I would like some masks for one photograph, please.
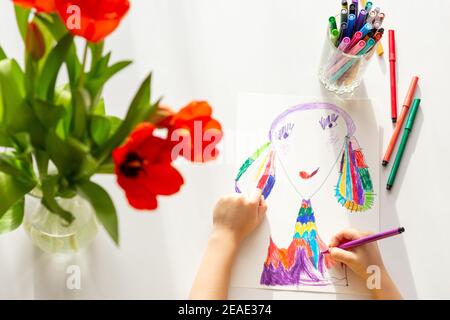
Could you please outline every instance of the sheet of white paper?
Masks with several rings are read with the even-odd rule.
[[[288,96],[253,94],[240,94],[239,99],[237,117],[237,131],[238,139],[237,154],[242,163],[260,147],[269,141],[269,131],[275,119],[286,110],[294,106],[317,103],[333,104],[350,115],[350,123],[354,123],[355,127],[353,137],[357,139],[369,170],[375,195],[372,207],[364,212],[350,212],[339,203],[335,195],[340,172],[341,156],[345,149],[349,128],[344,116],[330,109],[317,109],[294,112],[282,118],[273,129],[272,146],[275,153],[275,171],[276,181],[271,193],[267,200],[269,208],[266,221],[243,245],[235,265],[231,283],[235,287],[262,288],[276,290],[310,291],[363,294],[367,292],[366,285],[360,281],[349,271],[338,265],[324,271],[328,284],[324,285],[311,281],[312,285],[290,285],[264,286],[260,284],[264,263],[268,255],[269,239],[279,248],[288,248],[292,241],[302,200],[309,200],[314,213],[317,233],[326,245],[331,237],[340,230],[349,227],[377,232],[379,228],[378,196],[379,188],[379,167],[378,128],[373,108],[369,100],[352,100],[340,101],[327,98],[312,98]],[[267,155],[263,153],[244,174],[239,183],[242,192],[247,193],[258,184],[257,172],[265,169],[260,165]],[[338,115],[336,121],[326,122],[329,115],[333,121],[333,114]],[[235,169],[237,173],[240,166]]]

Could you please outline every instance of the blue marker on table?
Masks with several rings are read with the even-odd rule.
[[[373,29],[373,25],[370,23],[366,23],[360,30],[360,31],[362,34],[362,38],[363,38]]]
[[[353,33],[356,17],[354,14],[350,14],[349,16],[348,14],[348,20],[347,24],[346,37],[349,37],[351,39],[353,37],[354,31]]]

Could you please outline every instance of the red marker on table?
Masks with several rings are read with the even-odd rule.
[[[395,35],[394,30],[389,30],[388,37],[389,35],[389,50],[390,72],[390,77],[391,99],[391,117],[394,124],[397,122],[397,99],[396,76],[396,58],[395,39]]]
[[[417,76],[414,76],[411,81],[400,115],[398,122],[391,137],[390,141],[382,162],[382,165],[386,167],[389,162],[393,152],[399,136],[401,132],[403,124],[407,117],[411,103],[414,97],[415,92],[419,79]]]

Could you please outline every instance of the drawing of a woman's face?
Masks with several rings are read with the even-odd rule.
[[[284,172],[289,178],[292,184],[304,199],[309,199],[317,192],[333,170],[343,148],[346,137],[349,133],[348,127],[343,115],[337,109],[329,108],[325,104],[318,108],[300,109],[285,115],[280,121],[273,126],[271,132],[272,142],[281,166],[278,170]]]

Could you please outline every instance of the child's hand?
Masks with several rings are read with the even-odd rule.
[[[251,232],[257,228],[263,220],[267,210],[267,206],[263,196],[261,194],[261,190],[256,189],[253,195],[249,197],[246,197],[238,195],[233,195],[221,198],[215,206],[213,218],[213,233],[217,233],[229,235],[238,243],[248,236]]]
[[[254,196],[248,197],[235,195],[221,198],[218,202],[214,210],[213,219],[213,231],[211,236],[205,253],[190,294],[190,299],[226,299],[227,297],[232,265],[236,256],[241,241],[260,225],[264,218],[267,208],[265,201],[261,194],[261,190],[255,190]]]
[[[372,294],[375,299],[403,299],[395,284],[390,277],[383,263],[377,243],[375,242],[370,243],[347,250],[343,250],[335,247],[343,243],[361,238],[371,234],[352,229],[347,229],[340,232],[333,237],[329,246],[329,252],[332,259],[345,264],[356,274],[367,281],[369,277],[373,274],[373,270],[368,270],[368,266],[378,266],[380,273],[379,286],[368,286],[368,289],[371,290]]]
[[[347,250],[340,249],[336,247],[343,243],[361,238],[370,235],[370,233],[366,233],[353,229],[347,229],[338,233],[331,239],[329,252],[332,259],[338,262],[344,263],[346,265],[356,274],[366,280],[371,274],[367,272],[367,267],[374,265],[378,266],[383,271],[385,270],[383,262],[376,242],[374,242]]]

